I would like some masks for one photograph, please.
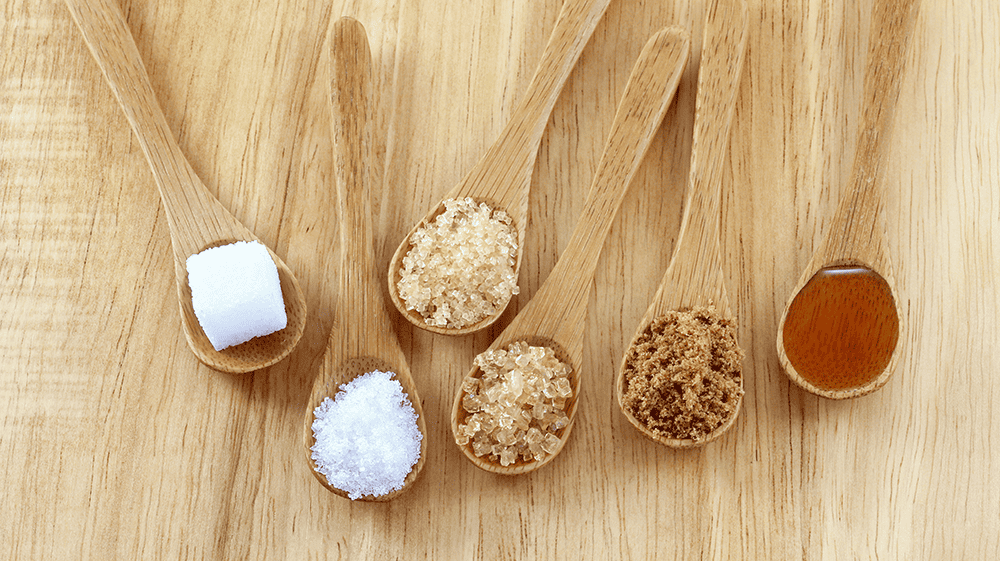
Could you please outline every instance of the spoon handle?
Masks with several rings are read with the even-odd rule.
[[[402,365],[404,357],[396,341],[385,309],[380,280],[376,274],[369,194],[374,153],[374,138],[371,124],[372,96],[371,74],[372,68],[370,49],[365,29],[358,21],[345,17],[333,23],[330,39],[330,99],[332,111],[331,127],[334,149],[334,173],[337,196],[337,215],[340,222],[340,254],[338,278],[338,292],[341,304],[334,308],[334,323],[342,327],[336,331],[342,339],[337,345],[347,357],[373,355]],[[350,298],[350,307],[343,305]]]
[[[552,111],[564,85],[598,23],[609,5],[610,0],[565,0],[555,25],[528,88],[499,137],[484,156],[449,196],[454,197],[470,195],[487,198],[503,208],[514,208],[526,213],[528,196],[522,186],[530,181],[541,140]],[[502,181],[480,182],[480,177],[504,177]],[[519,174],[499,173],[499,170],[520,170]],[[482,186],[487,191],[476,191],[477,186]]]
[[[665,311],[713,301],[723,314],[728,315],[728,302],[722,272],[722,261],[719,240],[722,174],[747,46],[749,18],[744,0],[715,0],[709,7],[706,16],[699,72],[690,169],[685,208],[674,253],[647,318],[661,315]]]
[[[579,365],[586,308],[593,278],[605,239],[627,191],[671,102],[683,72],[690,50],[690,40],[687,32],[679,28],[666,28],[653,35],[643,48],[634,66],[620,101],[602,157],[598,165],[584,209],[567,246],[554,268],[526,308],[507,328],[521,332],[531,332],[560,342]]]
[[[207,240],[236,239],[253,240],[252,234],[229,214],[200,181],[177,145],[157,100],[133,38],[115,0],[66,0],[66,4],[124,113],[151,168],[169,223],[175,256],[181,263],[187,256],[205,249],[199,245]]]
[[[883,225],[879,221],[882,215],[883,197],[882,178],[897,100],[899,95],[907,50],[917,13],[917,0],[877,0],[873,7],[871,29],[864,82],[864,94],[860,128],[848,190],[838,205],[830,230],[814,261],[818,266],[836,258],[855,258],[870,266],[882,269],[888,269],[887,254],[879,244],[884,243]]]

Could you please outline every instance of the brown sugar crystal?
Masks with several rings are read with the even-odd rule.
[[[542,461],[558,451],[561,444],[560,433],[570,422],[565,408],[573,393],[569,377],[572,371],[571,367],[558,359],[550,347],[529,346],[526,342],[514,342],[505,349],[488,350],[476,357],[475,364],[482,375],[464,379],[462,405],[468,416],[459,424],[456,442],[461,446],[470,446],[477,457],[485,457],[506,467],[518,461]]]
[[[672,311],[654,320],[629,348],[624,365],[625,389],[623,403],[625,409],[652,432],[666,438],[701,440],[718,428],[736,412],[742,395],[741,364],[743,353],[738,344],[734,320],[721,317],[712,305],[683,311]]]
[[[445,210],[432,221],[416,230],[411,238],[411,247],[402,260],[397,289],[408,310],[416,310],[428,325],[457,329],[473,325],[503,311],[511,297],[519,293],[515,271],[518,238],[510,217],[505,211],[493,209],[484,203],[465,198],[444,200]]]

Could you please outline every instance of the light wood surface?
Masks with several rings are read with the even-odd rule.
[[[516,479],[479,471],[454,446],[448,422],[454,389],[471,364],[541,285],[572,234],[632,63],[651,33],[669,24],[690,28],[697,62],[705,4],[699,0],[613,1],[556,103],[534,171],[519,295],[496,326],[464,338],[419,331],[397,315],[392,320],[422,398],[428,433],[428,459],[415,486],[389,503],[353,503],[321,488],[301,450],[302,417],[332,327],[338,254],[325,42],[330,16],[353,15],[365,25],[372,45],[380,185],[374,192],[376,263],[384,267],[404,234],[470,169],[499,134],[525,91],[561,6],[536,0],[264,2],[134,1],[121,5],[170,128],[198,176],[226,208],[284,259],[300,280],[311,315],[302,341],[286,360],[248,376],[225,375],[202,365],[189,350],[180,326],[167,221],[141,149],[63,3],[6,0],[0,15],[0,468],[0,557],[14,559],[669,558],[752,559],[987,559],[1000,549],[1000,399],[998,306],[1000,302],[1000,6],[993,2],[923,0],[915,26],[885,170],[887,238],[903,314],[905,351],[891,380],[879,392],[851,401],[827,401],[795,387],[782,372],[774,344],[785,301],[825,232],[851,172],[870,29],[870,2],[750,1],[750,42],[730,142],[721,209],[723,263],[745,358],[746,394],[738,422],[723,438],[698,450],[674,451],[647,441],[630,426],[615,406],[613,384],[620,359],[663,274],[677,235],[690,155],[696,71],[690,68],[618,215],[599,261],[585,328],[583,363],[587,376],[571,441],[553,463]]]

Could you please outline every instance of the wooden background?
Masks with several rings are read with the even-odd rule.
[[[697,66],[693,64],[612,229],[599,266],[587,326],[582,404],[571,442],[554,463],[529,476],[507,478],[478,471],[451,442],[448,414],[455,386],[482,350],[542,283],[571,235],[633,60],[650,33],[669,23],[691,28],[698,62],[704,0],[614,0],[557,103],[535,170],[520,297],[492,332],[459,339],[427,334],[393,318],[421,394],[429,433],[427,465],[415,488],[389,504],[354,504],[323,489],[310,472],[299,441],[306,400],[331,328],[337,223],[333,211],[325,39],[329,18],[350,13],[366,24],[375,60],[383,185],[374,190],[378,259],[382,268],[411,224],[463,175],[498,134],[527,84],[561,5],[557,0],[209,1],[125,0],[124,9],[170,125],[197,172],[230,210],[287,260],[305,288],[311,316],[303,342],[285,362],[243,377],[217,373],[197,363],[181,333],[166,223],[143,155],[63,4],[52,0],[3,0],[0,23],[0,557],[14,559],[624,558],[629,559],[986,559],[1000,551],[1000,328],[996,319],[1000,297],[1000,5],[988,1],[925,0],[917,23],[889,162],[888,231],[905,318],[904,352],[894,378],[878,393],[850,402],[828,402],[793,387],[778,366],[775,331],[785,300],[829,221],[851,165],[869,26],[868,1],[751,0],[751,40],[734,126],[722,217],[726,272],[745,350],[746,398],[741,416],[728,436],[699,451],[669,451],[641,438],[618,412],[611,389],[619,361],[665,269],[677,234],[689,155]]]

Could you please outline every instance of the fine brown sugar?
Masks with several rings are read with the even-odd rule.
[[[672,311],[654,320],[635,341],[626,354],[624,367],[625,387],[623,403],[625,409],[652,432],[665,438],[702,440],[736,413],[742,395],[741,372],[742,350],[738,344],[734,320],[720,316],[713,305],[682,311]]]

